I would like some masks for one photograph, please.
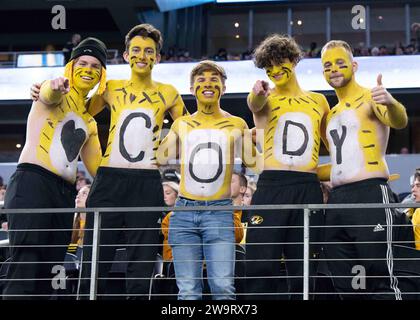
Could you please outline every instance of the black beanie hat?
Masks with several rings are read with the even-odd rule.
[[[101,62],[103,67],[106,68],[107,50],[106,45],[101,41],[93,37],[89,37],[80,42],[71,52],[70,61],[79,57],[83,55],[87,55],[92,56],[96,58]]]

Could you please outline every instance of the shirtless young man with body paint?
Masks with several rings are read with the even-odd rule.
[[[322,94],[306,91],[300,87],[296,77],[295,68],[301,57],[301,52],[296,42],[287,36],[274,35],[265,39],[255,50],[254,59],[256,66],[265,70],[275,88],[270,88],[267,81],[257,81],[248,97],[248,105],[253,114],[256,128],[264,130],[264,141],[258,141],[264,151],[264,170],[259,178],[256,191],[251,204],[291,204],[322,203],[323,199],[319,181],[317,175],[318,160],[321,141],[324,137],[326,117],[329,110],[328,102]],[[284,255],[288,276],[295,276],[289,279],[290,299],[301,299],[303,290],[303,263],[297,259],[303,259],[303,247],[300,243],[303,239],[303,213],[298,210],[265,211],[258,212],[250,211],[248,217],[247,241],[246,250],[247,268],[246,290],[256,294],[245,298],[254,299],[280,299],[284,297],[278,294],[283,286],[280,278],[263,278],[270,276],[280,276],[280,260]],[[322,213],[313,213],[311,217],[311,225],[322,225]],[[317,241],[319,228],[311,230],[311,241]],[[314,245],[311,249],[311,254],[320,253]],[[316,265],[312,262],[310,271],[314,272]],[[257,261],[266,259],[278,259],[278,261]],[[271,245],[257,245],[260,243],[276,243]],[[272,295],[257,295],[260,293],[272,293]],[[265,227],[281,227],[271,229]]]
[[[148,24],[141,24],[131,29],[126,36],[124,58],[131,68],[131,78],[127,80],[109,80],[104,94],[93,96],[89,105],[89,112],[94,115],[103,109],[106,104],[110,107],[111,117],[108,144],[87,202],[87,207],[123,207],[164,206],[161,179],[156,159],[156,153],[160,140],[164,117],[167,112],[175,119],[187,113],[181,97],[172,85],[157,82],[152,79],[152,69],[160,60],[160,51],[163,41],[160,31]],[[120,230],[109,230],[101,232],[99,244],[106,245],[100,249],[99,261],[113,261],[115,252],[117,245],[122,233],[128,243],[127,254],[128,265],[126,286],[128,294],[137,299],[148,299],[149,289],[149,279],[152,275],[155,260],[160,243],[158,228],[159,212],[115,212],[102,215],[102,228],[115,228]],[[107,278],[112,263],[99,263],[98,277]],[[98,281],[98,294],[106,294],[106,279]],[[90,262],[83,265],[83,277],[90,277]],[[86,228],[93,228],[93,215],[88,215]],[[85,232],[85,242],[92,243],[92,232]],[[90,261],[91,250],[87,249],[84,253],[84,261]],[[124,230],[120,228],[136,228],[136,230]],[[86,290],[88,285],[81,286]]]
[[[389,172],[385,158],[390,128],[401,129],[405,127],[408,121],[406,111],[403,105],[394,99],[382,84],[382,75],[378,75],[376,87],[372,89],[361,87],[354,78],[358,67],[357,62],[353,60],[352,51],[349,45],[343,41],[335,40],[327,43],[322,50],[322,60],[324,76],[327,82],[335,89],[339,102],[330,111],[327,118],[327,135],[332,162],[331,177],[332,189],[328,200],[329,204],[346,203],[394,203],[392,193],[387,183]],[[334,285],[343,298],[361,299],[363,292],[378,293],[371,295],[366,295],[366,299],[401,299],[401,292],[393,268],[393,252],[392,248],[394,215],[392,209],[329,209],[326,214],[326,225],[338,225],[333,228],[325,228],[325,242],[342,242],[338,244],[328,244],[324,246],[329,268],[334,278]],[[353,277],[352,268],[356,265],[362,266],[366,274],[366,288],[358,290],[352,286]],[[350,228],[341,225],[359,225],[372,225],[368,227]],[[351,244],[345,242],[368,242]],[[348,295],[354,293],[360,295]]]
[[[178,300],[202,300],[202,290],[203,260],[206,261],[209,286],[214,300],[235,300],[234,275],[235,253],[235,239],[233,211],[194,211],[195,206],[213,206],[232,205],[231,194],[231,183],[235,155],[239,155],[246,166],[257,169],[262,167],[262,156],[257,152],[252,140],[251,133],[245,121],[222,110],[220,106],[220,98],[224,94],[226,75],[224,69],[211,61],[201,61],[191,72],[191,93],[195,96],[197,103],[197,113],[179,118],[173,123],[171,130],[162,142],[158,151],[159,164],[164,164],[179,153],[181,165],[180,192],[176,205],[192,207],[190,211],[176,211],[172,213],[169,228],[169,243],[172,248],[176,278],[179,291]]]
[[[95,121],[85,108],[86,96],[101,81],[100,90],[105,87],[106,46],[96,38],[87,38],[72,51],[71,58],[65,69],[65,77],[43,82],[38,101],[34,102],[28,117],[26,142],[21,154],[17,170],[11,178],[5,201],[5,208],[11,209],[20,208],[73,208],[76,194],[75,183],[79,154],[90,174],[95,177],[102,155]],[[10,214],[8,218],[12,263],[8,268],[7,278],[12,281],[7,282],[3,294],[3,299],[31,299],[36,298],[49,299],[53,291],[51,279],[54,275],[52,268],[64,259],[66,248],[70,241],[73,218],[73,213],[62,213],[34,214]],[[24,229],[68,229],[56,231],[20,231]],[[13,279],[38,279],[45,278],[46,280],[17,281]],[[52,247],[33,247],[33,245],[47,245]],[[35,295],[20,297],[11,295]]]

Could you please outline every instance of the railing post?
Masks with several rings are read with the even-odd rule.
[[[97,277],[98,263],[99,253],[100,233],[99,231],[101,223],[101,219],[100,212],[96,211],[94,213],[94,221],[93,234],[92,249],[91,270],[90,281],[90,285],[89,300],[96,300],[97,290]]]
[[[310,209],[305,207],[304,211],[304,215],[303,236],[303,262],[304,266],[303,271],[303,299],[305,300],[309,300],[309,225]]]

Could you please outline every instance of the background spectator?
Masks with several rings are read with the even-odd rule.
[[[71,244],[77,244],[78,248],[83,246],[83,241],[84,231],[86,219],[86,212],[79,212],[75,214],[73,227],[73,231],[71,239]],[[80,189],[76,197],[75,202],[75,208],[86,208],[86,200],[88,196],[91,186],[91,184],[87,184]]]
[[[71,53],[74,47],[75,47],[80,43],[82,39],[80,34],[73,34],[71,40],[66,43],[62,50],[64,54],[65,58],[65,63],[67,63],[69,61]]]
[[[219,52],[214,56],[214,60],[217,61],[227,61],[228,59],[228,54],[226,50],[227,49],[221,48],[217,51]]]
[[[176,182],[172,181],[166,181],[162,183],[163,187],[164,195],[164,201],[167,206],[171,207],[175,205],[176,200],[178,196],[179,189],[179,185]]]
[[[409,154],[410,153],[408,148],[406,147],[402,147],[400,150],[400,154]]]
[[[76,185],[76,190],[79,191],[80,191],[82,187],[86,186],[91,184],[91,182],[88,178],[82,177],[78,179],[77,178]]]
[[[408,215],[412,217],[413,231],[414,229],[415,245],[417,250],[420,250],[420,208],[414,210],[410,210]],[[420,171],[416,170],[414,177],[414,181],[413,182],[411,191],[414,199],[416,203],[420,203]]]
[[[254,181],[248,180],[248,183],[246,191],[244,194],[242,201],[243,205],[246,206],[251,205],[252,197],[256,190],[256,185]]]
[[[243,196],[245,193],[247,189],[247,180],[245,176],[243,174],[239,173],[233,173],[231,183],[231,195],[232,201],[234,206],[242,206],[242,202]]]

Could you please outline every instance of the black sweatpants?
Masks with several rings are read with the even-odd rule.
[[[285,279],[279,278],[282,274],[281,269],[281,260],[284,256],[288,278],[288,287],[291,299],[303,299],[303,210],[263,210],[258,212],[248,211],[248,223],[246,243],[246,293],[256,293],[256,295],[245,296],[246,299],[285,299],[287,293],[282,290]],[[323,198],[319,180],[315,174],[289,171],[275,171],[267,170],[260,175],[255,193],[252,200],[252,205],[273,204],[322,204]],[[321,226],[323,221],[322,211],[310,213],[310,226]],[[310,242],[320,241],[320,228],[310,228]],[[319,247],[312,245],[310,249],[311,257],[319,253]],[[315,263],[311,261],[310,266],[311,275],[315,273],[316,267]],[[266,227],[279,227],[277,228],[264,228]],[[274,293],[268,296],[267,293]]]
[[[100,295],[112,293],[107,291],[107,277],[113,261],[116,249],[124,247],[126,243],[121,243],[121,239],[127,243],[127,257],[128,263],[127,267],[126,282],[127,293],[138,299],[148,299],[150,280],[160,244],[159,233],[160,225],[158,221],[161,216],[161,212],[111,212],[101,214],[101,229],[117,229],[128,228],[124,230],[105,230],[100,232],[100,243],[98,271],[98,284],[97,289],[98,299],[102,299]],[[98,171],[87,200],[87,206],[92,208],[109,207],[139,207],[164,206],[162,185],[159,170],[109,168],[111,167],[100,167]],[[90,265],[92,254],[92,248],[93,232],[87,230],[93,228],[94,215],[88,213],[84,240],[82,278],[90,278]],[[89,280],[84,281],[82,294],[88,294]],[[129,230],[134,227],[138,230]]]
[[[3,293],[3,299],[49,299],[54,289],[52,279],[57,273],[52,273],[54,266],[63,264],[66,251],[71,239],[71,233],[74,212],[68,213],[46,213],[8,214],[8,220],[11,260],[7,274],[7,280]],[[24,163],[17,165],[17,170],[12,176],[7,189],[5,200],[5,209],[62,208],[73,208],[76,194],[75,186],[69,183],[53,173],[39,166],[33,164]],[[30,231],[30,229],[68,229],[56,231]],[[47,280],[31,280],[13,281],[13,279],[40,279],[42,278]],[[30,247],[35,245],[48,245],[48,247]],[[18,297],[13,295],[36,295]],[[61,294],[59,289],[56,294]]]
[[[402,298],[397,278],[394,273],[394,265],[392,245],[398,230],[393,226],[396,215],[393,209],[330,209],[326,211],[326,226],[332,226],[325,229],[325,254],[328,261],[328,267],[332,275],[335,289],[339,292],[342,299],[390,299],[394,300]],[[374,178],[347,184],[333,188],[329,197],[328,204],[351,203],[394,203],[392,193],[385,179]],[[364,225],[359,227],[350,227],[353,225]],[[413,232],[407,228],[405,232]]]

